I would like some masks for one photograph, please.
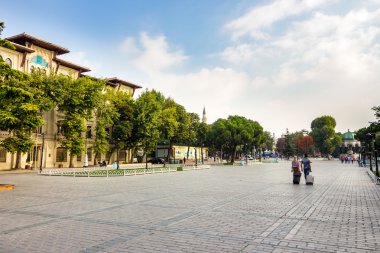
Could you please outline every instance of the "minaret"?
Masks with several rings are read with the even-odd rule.
[[[204,106],[203,110],[202,123],[207,123],[207,120],[205,108]]]

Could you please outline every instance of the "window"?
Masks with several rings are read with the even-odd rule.
[[[35,73],[35,71],[36,71],[34,66],[31,66],[30,71],[31,74]]]
[[[11,67],[12,67],[12,60],[9,58],[8,58],[4,61]]]
[[[79,155],[76,157],[78,162],[82,161],[81,160],[81,155]]]
[[[3,61],[3,58],[0,54],[0,61]]]
[[[86,138],[90,139],[88,138],[92,138],[92,127],[91,126],[87,126],[86,137]]]
[[[6,161],[6,156],[7,152],[2,148],[0,148],[0,162],[5,163]]]
[[[67,162],[67,150],[65,148],[59,147],[58,149],[57,147],[56,156],[56,162]]]

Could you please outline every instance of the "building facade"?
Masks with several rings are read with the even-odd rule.
[[[67,75],[73,78],[78,78],[86,73],[90,71],[90,69],[62,59],[58,57],[71,51],[61,46],[48,42],[25,33],[16,35],[5,39],[9,41],[15,46],[15,50],[0,46],[0,59],[4,61],[13,68],[20,71],[28,73],[37,72],[47,74],[60,74]],[[64,148],[60,147],[60,138],[62,138],[60,130],[60,122],[65,115],[56,110],[52,110],[43,114],[45,124],[37,130],[33,137],[35,140],[35,147],[27,154],[23,154],[22,161],[22,166],[34,168],[67,167],[69,162],[69,154]],[[86,122],[87,126],[86,137],[86,145],[87,154],[74,158],[74,165],[80,167],[84,165],[85,159],[88,160],[88,165],[93,165],[94,159],[91,148],[95,140],[95,136],[94,132],[96,123],[94,119]],[[130,82],[113,77],[105,79],[106,85],[113,88],[124,92],[132,96],[134,95],[136,89],[142,88]],[[7,153],[0,147],[0,170],[9,169],[13,168],[15,163],[16,158],[15,154]],[[132,158],[130,153],[124,149],[119,152],[119,160],[125,159],[127,161]],[[9,132],[0,131],[0,140],[8,137]],[[107,155],[107,159],[114,159],[115,155]]]

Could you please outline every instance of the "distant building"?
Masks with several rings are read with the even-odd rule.
[[[351,153],[357,149],[357,148],[361,146],[361,145],[360,141],[356,140],[355,137],[355,133],[350,131],[349,128],[347,132],[342,134],[342,148],[344,148],[344,150],[347,150],[347,153]]]
[[[0,59],[4,61],[14,69],[28,73],[61,74],[69,76],[73,78],[78,78],[90,69],[62,59],[58,56],[71,52],[68,49],[25,33],[5,38],[15,46],[15,50],[0,46]],[[38,167],[42,164],[43,168],[49,167],[68,166],[68,151],[59,145],[62,137],[61,126],[60,121],[65,118],[64,114],[56,110],[52,110],[43,114],[45,124],[37,130],[33,137],[36,143],[35,147],[29,152],[23,155],[21,165],[24,166],[28,164],[34,167]],[[131,96],[141,87],[130,82],[113,77],[105,79],[107,86],[125,92]],[[96,123],[94,118],[86,122],[86,142],[88,165],[92,165],[94,160],[94,156],[91,149],[95,142],[95,136],[94,132]],[[14,168],[15,158],[15,154],[5,152],[4,149],[0,148],[0,170],[9,169]],[[127,160],[131,157],[132,152],[125,150],[120,150],[119,157],[120,161]],[[83,166],[85,158],[85,152],[80,156],[76,157],[74,161],[74,166]],[[0,131],[0,140],[8,137],[9,133],[4,131]],[[110,160],[114,160],[116,156],[115,153],[107,156]]]

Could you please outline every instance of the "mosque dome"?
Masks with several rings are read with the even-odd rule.
[[[343,134],[342,135],[342,140],[355,140],[355,134],[351,132],[350,131],[349,129],[348,132],[347,132]]]

